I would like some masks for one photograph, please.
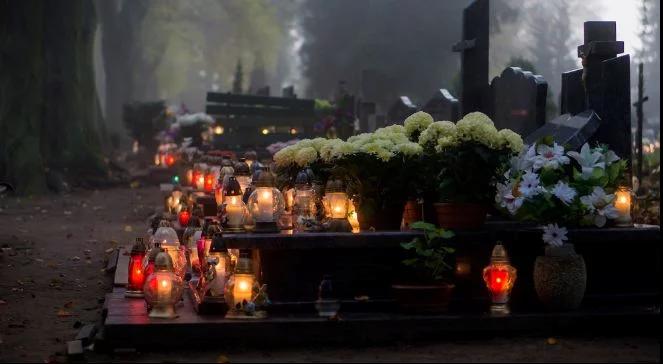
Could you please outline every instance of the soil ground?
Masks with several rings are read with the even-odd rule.
[[[0,362],[26,362],[65,361],[66,342],[73,339],[82,325],[97,322],[100,317],[104,295],[111,290],[111,275],[104,272],[108,251],[119,244],[126,245],[147,229],[147,220],[161,200],[158,187],[145,187],[73,192],[67,195],[26,198],[0,197]],[[88,352],[85,357],[89,361],[181,362],[193,361],[231,362],[360,362],[371,361],[394,362],[464,362],[469,361],[492,362],[530,361],[543,362],[660,362],[660,346],[657,338],[645,337],[597,338],[543,338],[521,337],[438,342],[418,345],[401,345],[361,348],[297,348],[274,351],[257,350],[159,353],[130,353],[110,355]]]

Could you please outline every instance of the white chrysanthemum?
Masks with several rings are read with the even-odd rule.
[[[417,143],[411,142],[407,142],[401,144],[395,145],[395,149],[394,147],[395,152],[399,153],[406,156],[412,156],[419,155],[423,152],[423,148]]]
[[[509,129],[502,129],[497,133],[503,146],[509,149],[514,153],[518,153],[523,150],[524,144],[521,136],[517,133]]]
[[[494,124],[492,120],[485,114],[481,112],[471,112],[464,116],[459,123],[459,124],[464,121],[464,122],[468,122],[475,123],[479,125],[489,125],[494,126]]]
[[[334,145],[332,152],[332,158],[340,158],[353,154],[357,152],[357,148],[351,143],[343,142],[344,141],[340,141]]]
[[[300,150],[304,148],[310,147],[314,147],[313,140],[309,139],[304,139],[295,144],[297,150]]]
[[[304,167],[309,165],[314,162],[318,158],[318,154],[314,147],[305,147],[300,149],[295,156],[295,161],[300,167]]]
[[[424,130],[434,121],[431,115],[423,111],[419,111],[411,115],[405,119],[404,123],[404,127],[406,135],[411,138],[413,135],[421,133]]]
[[[543,227],[544,232],[542,238],[545,243],[551,246],[559,247],[563,245],[565,241],[569,239],[567,238],[568,230],[564,227],[560,227],[556,224],[550,224]]]
[[[376,141],[374,142],[368,143],[362,146],[361,146],[360,150],[365,153],[372,154],[376,156],[383,161],[387,161],[392,158],[394,154],[388,149],[381,145],[380,141]]]
[[[523,175],[518,190],[522,195],[523,197],[528,198],[533,197],[539,194],[545,190],[540,184],[539,174],[529,171]]]
[[[576,190],[571,187],[566,183],[562,181],[558,181],[558,182],[551,191],[551,193],[565,204],[568,205],[573,201],[577,194]]]
[[[316,149],[316,151],[320,152],[321,148],[330,141],[330,139],[324,138],[316,138],[312,140],[311,141],[312,147]]]
[[[278,167],[284,167],[293,164],[295,161],[295,156],[297,151],[294,145],[288,146],[282,149],[275,154],[273,158],[275,162]]]
[[[441,152],[441,151],[451,147],[457,146],[459,141],[453,136],[442,136],[437,140],[436,151]]]
[[[425,147],[431,147],[437,145],[438,139],[444,136],[451,137],[455,137],[456,131],[456,126],[453,122],[449,121],[436,121],[428,126],[425,130],[423,130],[419,138],[419,144]]]

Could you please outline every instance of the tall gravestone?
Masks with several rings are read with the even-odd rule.
[[[402,124],[405,119],[412,114],[418,111],[417,106],[406,96],[400,96],[389,109],[387,116],[387,120],[386,125],[397,124]]]
[[[294,86],[291,85],[291,86],[284,87],[282,90],[282,97],[287,98],[297,98],[297,95],[294,90]]]
[[[540,128],[526,138],[526,142],[534,142],[543,136],[550,135],[561,144],[568,138],[569,129],[575,129],[577,135],[569,140],[574,141],[568,146],[576,149],[586,142],[607,144],[621,157],[630,162],[632,145],[631,138],[630,63],[630,55],[617,56],[624,51],[624,43],[616,40],[616,23],[612,21],[591,21],[584,24],[584,44],[578,47],[578,57],[582,59],[583,68],[565,73],[562,77],[561,107],[563,115]]]
[[[462,40],[453,46],[453,51],[461,53],[461,80],[462,84],[461,97],[461,111],[463,115],[475,111],[481,111],[488,114],[488,87],[489,55],[489,0],[475,0],[464,10],[463,19]]]
[[[448,90],[439,88],[425,104],[422,110],[423,111],[431,114],[434,120],[445,120],[455,122],[460,119],[460,103]]]
[[[507,67],[501,74],[493,79],[491,83],[491,105],[493,121],[498,129],[508,128],[522,135],[527,135],[533,132],[544,124],[546,120],[546,110],[547,82],[539,75],[535,75],[528,71],[524,71],[518,67]]]
[[[376,113],[376,105],[374,102],[370,102],[359,100],[357,110],[358,110],[359,128],[360,132],[374,131],[375,127],[374,119],[371,127],[371,117]]]

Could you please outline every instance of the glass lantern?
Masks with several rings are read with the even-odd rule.
[[[185,181],[187,186],[192,186],[194,181],[193,174],[193,168],[187,168],[185,172]]]
[[[189,224],[191,217],[191,216],[190,212],[186,209],[181,211],[180,211],[178,215],[178,221],[181,227],[186,228]]]
[[[204,278],[205,282],[204,286],[203,299],[210,297],[215,301],[225,301],[225,287],[228,276],[232,270],[230,257],[220,234],[214,237],[212,246],[209,253],[208,260],[208,271]]]
[[[146,256],[147,248],[142,238],[137,238],[131,250],[128,268],[128,273],[127,288],[125,292],[125,297],[136,297],[143,298],[143,286],[146,278],[144,269],[143,268],[143,262]]]
[[[483,278],[490,294],[492,303],[491,308],[491,313],[496,314],[509,314],[508,304],[511,291],[515,283],[517,276],[517,271],[510,263],[507,253],[503,245],[498,242],[493,249],[490,263],[483,271]]]
[[[615,192],[615,196],[614,205],[619,215],[616,219],[617,226],[628,227],[633,225],[631,216],[632,196],[632,190],[628,187],[622,186]]]
[[[349,199],[349,207],[348,220],[352,228],[352,233],[358,233],[361,231],[360,226],[358,219],[358,213],[353,199]]]
[[[349,199],[342,181],[338,179],[330,179],[327,183],[325,189],[324,202],[327,213],[327,217],[330,219],[327,224],[327,230],[337,232],[351,232],[352,228],[348,220],[349,203]]]
[[[240,318],[250,316],[255,316],[256,300],[260,291],[260,287],[253,271],[252,262],[250,256],[251,250],[241,250],[239,259],[233,273],[227,281],[225,289],[225,299],[230,309],[226,318]]]
[[[247,203],[248,209],[253,218],[256,232],[279,232],[279,228],[277,223],[284,211],[285,203],[282,193],[275,187],[275,177],[268,168],[261,170],[255,183],[255,189],[250,196]]]
[[[214,235],[222,233],[221,229],[218,224],[210,221],[207,221],[203,228],[202,232],[201,237],[197,242],[198,259],[201,265],[201,270],[204,271],[207,269],[206,262],[212,243]]]
[[[245,192],[251,182],[251,174],[249,166],[244,158],[240,158],[238,162],[234,166],[234,175],[238,182],[240,186],[241,192]]]
[[[244,226],[246,218],[246,207],[242,199],[242,190],[235,176],[231,176],[224,188],[224,201],[222,206],[223,226],[223,230],[231,232],[240,232],[244,231]]]
[[[249,167],[251,172],[253,172],[253,165],[255,161],[256,163],[257,157],[257,153],[254,151],[248,151],[244,154],[244,158],[246,163]]]
[[[295,181],[293,216],[295,230],[299,232],[315,230],[317,223],[316,214],[315,191],[313,190],[312,183],[307,172],[304,169],[297,174]]]
[[[173,265],[175,271],[180,277],[184,278],[186,271],[186,255],[180,244],[177,234],[173,228],[169,226],[160,226],[154,235],[154,241],[160,243],[161,248],[170,255]]]
[[[203,188],[205,192],[213,192],[216,180],[215,175],[213,170],[208,170],[205,175],[204,180]]]
[[[183,289],[183,282],[181,278],[173,272],[173,265],[170,257],[166,252],[161,252],[156,255],[154,266],[154,271],[147,279],[144,286],[144,293],[149,312],[149,317],[158,318],[176,318],[175,308],[175,304],[181,300]]]
[[[165,251],[161,248],[159,243],[155,243],[155,244],[148,252],[143,261],[142,268],[143,266],[144,277],[146,278],[154,272],[154,267],[155,261],[157,254]]]

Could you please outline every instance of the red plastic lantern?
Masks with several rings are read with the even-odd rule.
[[[165,158],[165,162],[166,166],[170,167],[174,165],[175,163],[175,156],[172,154],[167,154]]]
[[[508,313],[509,311],[507,304],[509,300],[511,291],[515,283],[517,276],[517,270],[511,265],[505,249],[501,243],[497,243],[493,249],[490,263],[483,271],[483,278],[490,293],[492,303],[491,308],[491,312],[496,313]]]
[[[185,174],[186,180],[186,184],[190,186],[191,185],[194,183],[194,172],[192,168],[188,168],[190,169],[187,169]]]
[[[143,261],[147,250],[142,238],[136,238],[136,242],[132,248],[128,268],[128,277],[127,288],[125,292],[125,297],[143,297],[143,286],[145,281],[146,275],[143,268]]]
[[[180,211],[178,215],[178,220],[181,227],[187,227],[189,223],[191,215],[190,214],[188,210],[182,210],[184,211]]]
[[[212,192],[215,184],[215,177],[213,173],[209,173],[205,175],[204,184],[204,188],[205,192]]]

